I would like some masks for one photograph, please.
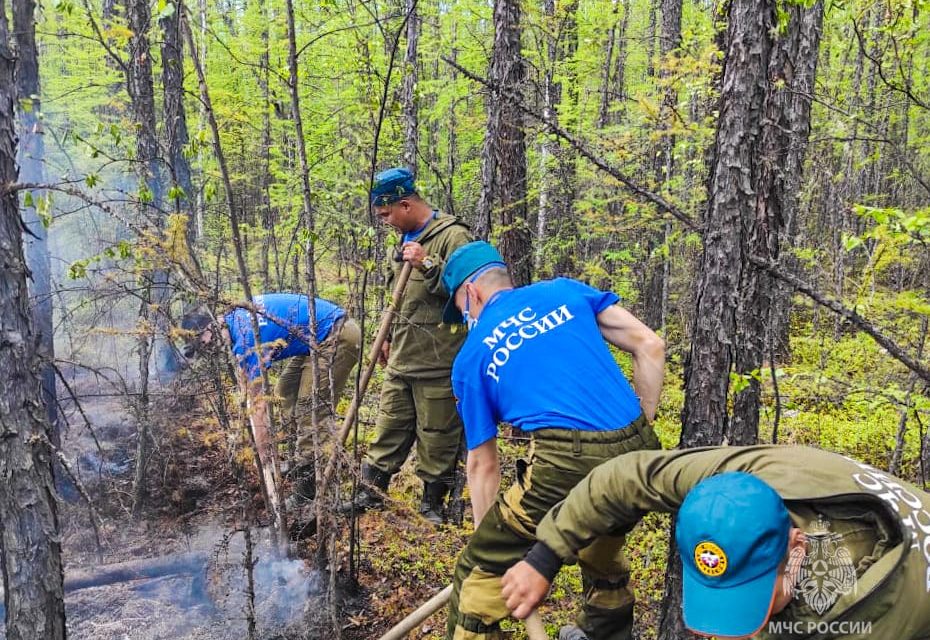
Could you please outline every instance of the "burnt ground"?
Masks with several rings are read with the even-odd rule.
[[[339,632],[331,626],[324,578],[315,570],[317,549],[313,540],[300,542],[294,548],[303,559],[279,558],[260,523],[266,520],[248,448],[241,445],[239,432],[223,432],[203,395],[188,398],[183,389],[167,389],[154,399],[151,423],[156,442],[145,509],[135,518],[131,512],[131,488],[137,432],[136,419],[123,394],[115,394],[89,376],[73,383],[91,427],[77,411],[68,411],[70,425],[63,435],[62,448],[92,499],[101,524],[99,549],[86,504],[71,487],[63,486],[62,520],[66,581],[102,573],[114,563],[177,563],[166,574],[68,590],[66,597],[69,637],[76,640],[240,640],[250,638],[244,523],[254,522],[254,640],[304,640],[341,637],[347,640],[375,639],[449,583],[456,559],[470,532],[470,513],[465,513],[465,527],[444,526],[437,530],[416,514],[420,485],[408,466],[392,484],[388,510],[363,515],[358,531],[358,583],[348,585],[348,526],[336,532],[338,573]],[[661,595],[661,565],[667,548],[660,523],[638,530],[629,546],[634,566],[634,586],[641,604],[637,614],[647,628],[655,616],[655,602]],[[552,637],[574,614],[581,582],[576,570],[563,571],[554,588],[552,602],[541,610]],[[444,609],[427,621],[411,638],[439,639],[445,627]],[[516,640],[524,637],[521,624],[513,623],[508,635]],[[504,458],[520,454],[519,447],[504,451]]]

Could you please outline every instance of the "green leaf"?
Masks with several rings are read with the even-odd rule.
[[[88,174],[85,178],[85,184],[90,188],[94,188],[99,182],[99,177],[95,174]]]
[[[843,234],[843,245],[845,250],[849,252],[862,245],[863,243],[862,239],[859,236]]]
[[[34,200],[31,192],[27,190],[24,194],[23,204],[24,208],[30,208],[34,207]]]
[[[73,280],[82,278],[86,276],[86,269],[87,265],[86,261],[80,260],[73,263],[69,266],[68,273],[68,277]]]

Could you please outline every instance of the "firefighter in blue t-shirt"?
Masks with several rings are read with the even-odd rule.
[[[453,365],[452,381],[469,451],[467,469],[476,529],[457,563],[449,612],[447,639],[501,638],[498,622],[510,614],[500,593],[502,575],[534,546],[536,526],[546,513],[596,466],[623,453],[660,446],[649,424],[655,416],[664,372],[664,341],[618,304],[618,297],[564,277],[515,289],[500,254],[486,242],[472,242],[457,249],[447,261],[442,280],[451,297],[443,320],[468,324],[469,334]],[[578,626],[564,627],[559,638],[619,639],[632,637],[633,598],[627,587],[629,569],[622,555],[623,535],[600,538],[579,555],[586,596]],[[533,437],[530,460],[517,462],[517,483],[502,492],[496,437],[499,422],[515,425]],[[633,355],[632,387],[617,365],[604,340]]]
[[[260,450],[270,445],[265,436],[268,432],[267,406],[261,390],[261,366],[266,368],[273,362],[287,360],[274,389],[275,396],[281,398],[281,409],[286,417],[296,419],[298,433],[297,458],[289,474],[292,480],[292,504],[311,500],[315,496],[312,427],[314,407],[321,433],[325,434],[335,429],[334,407],[358,358],[361,345],[361,333],[357,324],[336,304],[320,298],[315,298],[316,344],[321,382],[315,386],[312,360],[309,356],[312,342],[308,295],[287,293],[273,293],[253,297],[253,307],[258,318],[261,353],[257,350],[249,309],[242,307],[234,308],[214,323],[208,314],[200,312],[187,313],[182,320],[181,328],[192,333],[184,348],[185,357],[193,357],[205,346],[213,343],[214,332],[221,331],[238,364],[237,373],[241,389],[248,399],[251,418]]]

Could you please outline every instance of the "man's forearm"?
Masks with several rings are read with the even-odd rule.
[[[498,492],[500,483],[500,477],[499,472],[488,475],[483,475],[478,478],[474,478],[470,473],[468,480],[474,519],[476,528],[487,513],[494,501]]]
[[[500,471],[496,440],[492,439],[469,452],[467,464],[467,475],[472,504],[474,521],[477,528],[496,498],[500,483]]]
[[[664,376],[664,351],[660,354],[653,354],[634,357],[633,385],[641,404],[643,412],[648,421],[652,422],[655,417],[659,402]]]

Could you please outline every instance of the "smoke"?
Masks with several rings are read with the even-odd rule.
[[[78,568],[67,566],[65,578],[65,596],[68,636],[72,640],[242,640],[247,639],[249,590],[245,558],[245,541],[242,533],[225,533],[214,527],[206,527],[190,540],[190,550],[161,556]],[[323,582],[321,573],[307,568],[301,560],[281,557],[274,550],[266,531],[256,529],[253,552],[254,570],[254,621],[257,640],[309,637],[315,611],[320,610]],[[5,631],[0,624],[0,640],[5,640]]]

